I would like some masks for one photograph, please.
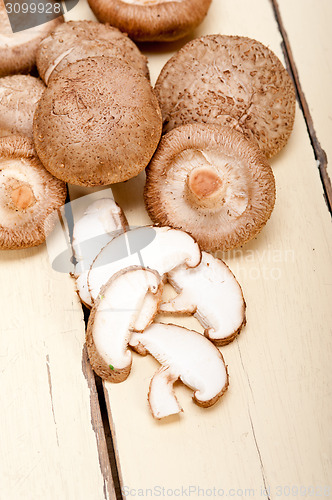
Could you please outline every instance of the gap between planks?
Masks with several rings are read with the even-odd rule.
[[[282,44],[282,49],[288,70],[293,80],[300,108],[303,114],[313,150],[317,162],[321,180],[324,191],[324,197],[329,211],[332,215],[332,185],[327,170],[328,159],[326,153],[322,147],[318,138],[306,98],[300,82],[299,74],[295,62],[291,47],[287,32],[283,23],[278,3],[278,0],[270,0],[278,27],[283,41]]]
[[[104,392],[100,378],[94,372],[89,361],[86,344],[84,344],[82,355],[82,371],[87,381],[90,393],[91,422],[96,436],[99,460],[100,466],[104,481],[104,492],[105,500],[123,500],[119,478],[119,474],[118,463],[114,449],[113,439],[109,423]],[[70,244],[72,246],[74,222],[74,218],[71,206],[71,188],[67,185],[68,189],[65,207],[65,216]],[[82,304],[82,308],[84,317],[85,331],[87,327],[90,312],[89,309]]]

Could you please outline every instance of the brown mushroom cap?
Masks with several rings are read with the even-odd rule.
[[[104,185],[123,181],[135,176],[147,166],[158,144],[161,134],[161,114],[157,100],[147,79],[121,60],[110,58],[98,57],[75,62],[63,70],[49,85],[38,104],[34,119],[34,138],[36,150],[45,168],[57,177],[70,183],[85,186]]]
[[[0,78],[0,136],[5,136],[15,134],[24,134],[32,139],[33,131],[33,118],[36,107],[45,87],[40,79],[27,75],[14,75]]]
[[[53,227],[51,214],[65,203],[66,195],[66,187],[64,183],[50,175],[41,164],[36,155],[32,142],[26,137],[17,135],[0,139],[0,249],[15,249],[31,247],[41,244]]]
[[[170,41],[180,39],[190,32],[202,22],[210,6],[212,0],[88,0],[89,4],[97,19],[104,23],[107,22],[125,32],[133,39],[139,41]]]
[[[95,56],[113,56],[122,58],[137,71],[142,73],[149,79],[149,72],[147,64],[147,59],[130,39],[116,28],[93,21],[70,21],[60,25],[46,38],[41,43],[37,52],[37,68],[42,79],[48,84],[48,80],[71,63],[80,60]]]
[[[155,154],[147,169],[147,177],[144,195],[146,207],[152,220],[157,223],[188,231],[196,240],[202,249],[209,251],[227,250],[240,246],[257,235],[269,218],[273,209],[275,200],[275,183],[272,171],[265,157],[255,145],[238,132],[230,128],[216,125],[188,124],[175,129],[163,137]]]
[[[62,16],[37,27],[19,32],[13,34],[5,7],[2,0],[0,0],[0,76],[5,76],[20,73],[28,73],[35,66],[36,58],[36,52],[39,44],[44,37],[57,26],[64,21]]]
[[[213,123],[230,126],[243,133],[248,139],[252,140],[258,145],[268,158],[274,155],[284,147],[292,131],[295,113],[295,92],[291,79],[278,58],[272,51],[259,42],[252,39],[238,36],[208,35],[190,42],[168,61],[162,70],[155,86],[155,91],[161,107],[165,133],[182,124],[194,122]]]

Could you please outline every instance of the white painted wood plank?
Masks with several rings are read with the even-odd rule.
[[[332,79],[332,38],[331,34],[332,12],[332,2],[328,0],[322,0],[318,2],[314,0],[278,0],[279,9],[289,40],[299,75],[302,89],[305,94],[318,138],[328,157],[328,171],[331,179],[332,173],[332,144],[331,140],[332,134],[332,95],[331,91]]]
[[[113,487],[103,435],[93,377],[84,352],[84,326],[82,310],[70,276],[52,271],[45,244],[35,249],[16,251],[2,251],[0,255],[0,271],[1,281],[0,296],[1,308],[0,361],[1,404],[0,419],[1,436],[0,457],[0,499],[12,500],[23,498],[28,500],[70,498],[90,498],[97,499],[114,498]]]
[[[223,401],[214,408],[203,410],[192,404],[189,390],[179,386],[176,391],[186,413],[165,422],[155,422],[149,414],[146,398],[149,382],[158,364],[151,359],[135,356],[132,374],[125,383],[117,385],[104,384],[121,471],[123,486],[130,489],[128,497],[139,494],[139,489],[148,489],[145,496],[158,496],[162,488],[184,497],[191,485],[191,498],[201,497],[204,490],[216,488],[216,494],[262,498],[262,489],[267,487],[269,499],[288,496],[287,487],[297,487],[300,497],[326,496],[326,487],[330,486],[331,442],[328,430],[331,419],[331,406],[326,401],[331,388],[331,372],[329,368],[331,353],[331,232],[329,217],[323,199],[323,192],[303,118],[298,108],[295,129],[287,148],[272,163],[277,179],[278,195],[276,208],[271,220],[260,236],[242,250],[228,254],[226,259],[243,286],[248,306],[248,325],[236,342],[222,349],[230,372],[230,388]],[[269,46],[282,58],[281,41],[269,0],[214,0],[210,13],[195,35],[210,33],[240,34],[254,37]],[[149,223],[142,201],[143,173],[138,178],[113,187],[115,198],[124,209],[131,225]],[[168,45],[164,44],[144,49],[149,58],[153,82],[168,58],[183,42]],[[94,18],[81,0],[79,9],[69,14],[76,18]],[[197,325],[193,319],[189,326]]]
[[[272,162],[277,181],[278,193],[276,208],[271,220],[258,238],[242,250],[228,255],[227,260],[243,286],[248,306],[248,325],[236,342],[222,349],[230,371],[230,390],[218,406],[207,410],[197,408],[191,401],[190,392],[179,386],[177,393],[186,413],[167,422],[155,422],[149,414],[146,399],[149,381],[157,366],[152,359],[135,356],[132,374],[125,383],[117,385],[105,384],[111,413],[125,492],[138,495],[138,489],[152,489],[146,495],[157,496],[159,491],[152,490],[155,486],[172,490],[193,487],[191,498],[202,496],[197,489],[223,489],[226,495],[245,496],[263,497],[261,492],[266,486],[270,499],[287,496],[289,485],[305,498],[327,492],[326,488],[330,486],[331,442],[328,431],[332,407],[325,400],[331,389],[331,312],[332,284],[330,219],[323,198],[323,191],[301,111],[297,109],[295,129],[288,146]],[[239,34],[254,37],[272,48],[282,60],[281,41],[270,3],[264,0],[214,0],[208,17],[196,34],[212,33]],[[115,198],[124,208],[130,223],[135,224],[148,222],[141,200],[144,175],[137,180],[113,187]],[[149,49],[150,68],[154,80],[170,54],[163,44],[161,55],[158,49]]]

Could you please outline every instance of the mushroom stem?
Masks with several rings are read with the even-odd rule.
[[[23,210],[24,210],[30,206],[35,203],[35,198],[32,190],[30,186],[24,185],[20,185],[20,186],[12,190],[11,194],[11,198],[14,205],[16,209]]]
[[[203,166],[205,167],[198,167],[191,170],[187,178],[187,189],[190,202],[200,207],[209,208],[213,208],[224,203],[225,186],[217,171],[212,167]]]

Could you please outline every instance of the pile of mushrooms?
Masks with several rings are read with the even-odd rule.
[[[126,180],[138,174],[149,162],[159,142],[162,126],[160,109],[150,84],[147,60],[128,37],[115,28],[91,21],[80,21],[64,23],[61,17],[36,29],[12,34],[4,4],[0,1],[0,67],[0,136],[18,137],[0,144],[0,162],[7,167],[2,169],[0,189],[3,217],[8,214],[7,218],[0,218],[0,232],[3,236],[0,248],[18,248],[38,245],[45,241],[52,225],[44,222],[44,214],[59,209],[59,200],[47,199],[50,184],[61,187],[61,204],[65,203],[66,193],[65,182],[86,186],[103,185]],[[26,155],[33,157],[34,164],[38,164],[39,177],[22,171],[22,164],[28,164]],[[41,79],[30,75],[11,74],[30,71],[36,63]],[[9,186],[15,190],[20,186],[20,197],[18,203],[13,201]],[[10,144],[11,158],[21,158],[20,162],[12,160],[8,169],[8,144]],[[21,243],[16,239],[19,229],[23,234]],[[21,143],[28,144],[27,151],[22,152]],[[33,139],[33,143],[27,143],[25,138]]]
[[[66,182],[89,187],[126,181],[146,169],[145,204],[154,225],[129,230],[125,215],[112,198],[101,198],[86,208],[84,215],[74,224],[72,239],[76,288],[82,302],[91,310],[85,338],[92,367],[99,376],[110,382],[123,382],[130,374],[134,351],[143,356],[149,353],[162,365],[151,380],[148,399],[152,415],[158,419],[180,413],[182,408],[175,395],[173,384],[179,379],[192,390],[194,402],[203,408],[215,404],[228,388],[228,371],[219,347],[232,342],[246,323],[246,306],[240,285],[225,263],[207,252],[233,249],[256,237],[270,217],[275,203],[275,179],[268,160],[285,146],[293,128],[295,108],[295,92],[289,76],[274,53],[256,40],[237,36],[209,35],[189,42],[165,64],[152,90],[146,58],[131,39],[142,41],[169,41],[183,37],[202,21],[212,0],[88,0],[98,19],[113,26],[90,21],[63,22],[61,17],[37,29],[12,35],[4,4],[0,1],[0,198],[0,249],[25,248],[41,244],[53,228],[55,212],[66,202]],[[204,334],[160,321],[162,313],[194,315],[203,328]],[[165,283],[169,283],[178,295],[166,302],[162,297]],[[36,64],[41,78],[16,73],[28,73]]]
[[[153,416],[158,419],[182,412],[182,408],[175,395],[173,385],[178,379],[194,391],[193,401],[204,408],[216,403],[228,388],[228,373],[223,357],[216,346],[225,345],[234,340],[245,324],[245,303],[240,285],[224,262],[200,250],[199,245],[188,233],[168,227],[146,226],[129,230],[120,207],[111,199],[105,197],[87,207],[83,216],[75,222],[73,232],[73,251],[77,263],[74,275],[78,293],[83,303],[91,308],[86,337],[89,358],[94,371],[106,381],[120,383],[129,376],[133,360],[131,349],[142,355],[150,353],[162,366],[151,380],[148,401]],[[173,324],[156,323],[156,316],[163,313],[194,315],[204,329],[204,335]],[[162,295],[164,282],[169,282],[178,294],[173,300],[164,302]]]
[[[279,152],[286,144],[293,128],[295,112],[295,93],[292,81],[276,55],[260,42],[246,37],[218,35],[209,35],[190,41],[166,63],[157,80],[155,91],[162,111],[164,135],[147,169],[147,177],[144,196],[147,210],[154,223],[167,225],[187,231],[198,241],[202,248],[208,251],[229,250],[242,245],[257,235],[269,219],[275,204],[275,180],[267,159]]]

